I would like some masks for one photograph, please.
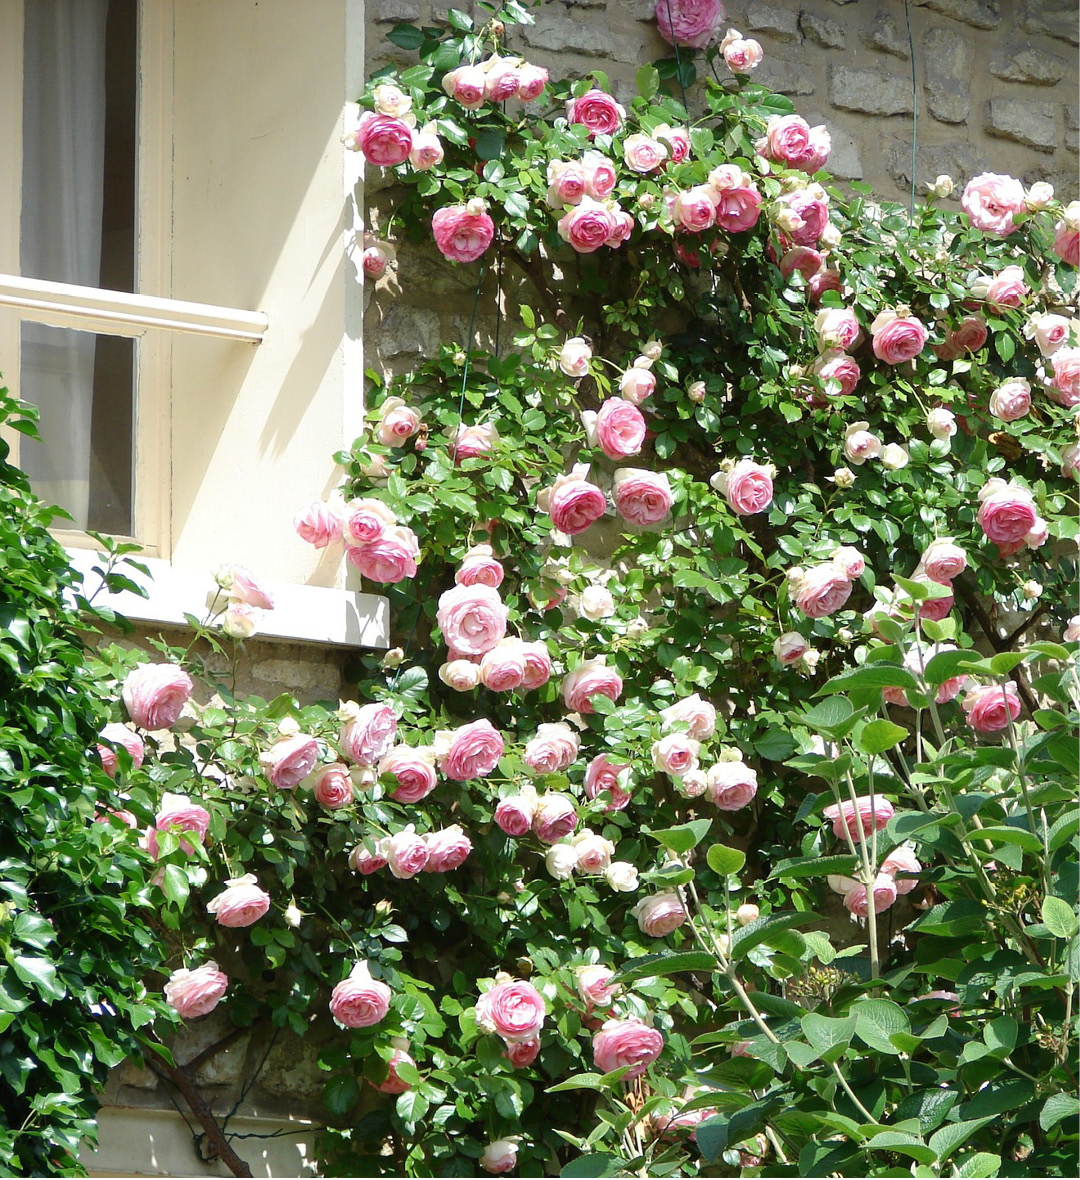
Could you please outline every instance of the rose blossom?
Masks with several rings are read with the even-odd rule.
[[[548,512],[556,529],[571,536],[582,533],[603,516],[606,510],[606,499],[603,492],[585,478],[588,471],[587,465],[578,464],[570,472],[559,475],[550,489],[545,489],[539,494],[537,503],[540,510]]]
[[[1022,707],[1016,686],[1011,680],[1005,686],[989,685],[972,688],[966,694],[962,702],[968,724],[979,733],[993,733],[1007,728],[1019,715]]]
[[[541,1046],[539,1037],[530,1040],[519,1042],[504,1042],[503,1057],[508,1060],[513,1068],[526,1068],[534,1062],[539,1053]]]
[[[348,977],[336,985],[332,992],[329,1006],[334,1019],[347,1028],[360,1028],[372,1026],[382,1021],[387,1014],[391,997],[391,990],[385,983],[373,979],[366,961],[361,960],[356,963]]]
[[[318,769],[312,788],[315,800],[322,806],[329,810],[336,810],[346,806],[353,801],[354,785],[347,766],[343,763],[335,762]]]
[[[455,781],[462,782],[490,774],[502,756],[505,746],[502,734],[486,719],[480,719],[451,731],[440,731],[437,737],[443,739],[445,751],[441,756],[440,767],[446,776]],[[437,753],[441,748],[436,744]]]
[[[491,1141],[487,1144],[479,1160],[480,1166],[487,1172],[491,1174],[504,1174],[511,1171],[516,1167],[518,1147],[514,1140],[505,1138]]]
[[[423,870],[428,872],[443,873],[456,869],[466,860],[472,850],[472,842],[459,825],[452,826],[427,835],[423,838],[427,848],[427,859]]]
[[[570,845],[577,857],[576,870],[585,875],[602,875],[610,865],[615,852],[615,844],[589,829],[585,829],[571,838]]]
[[[541,640],[523,644],[522,649],[525,665],[525,670],[521,686],[523,691],[531,691],[547,683],[551,676],[552,670],[551,662],[545,642]]]
[[[1022,543],[1028,534],[1035,528],[1038,518],[1035,502],[1030,492],[1018,485],[1007,483],[999,479],[991,479],[980,492],[981,505],[977,514],[977,519],[987,538],[1000,547],[1009,547]]]
[[[558,233],[577,253],[593,253],[606,243],[616,227],[611,214],[607,206],[586,195],[559,219],[557,226]]]
[[[660,1056],[664,1045],[663,1035],[636,1019],[607,1021],[593,1039],[593,1056],[597,1069],[606,1074],[622,1067],[631,1067],[623,1077],[622,1081],[631,1081],[642,1075],[648,1066]]]
[[[585,151],[581,162],[585,171],[587,195],[597,201],[604,201],[615,188],[617,181],[617,173],[611,160],[600,151]]]
[[[397,166],[407,160],[412,146],[412,129],[401,119],[367,110],[360,118],[355,133],[350,139],[363,154],[368,162],[376,166],[386,168]]]
[[[535,735],[527,744],[523,753],[523,760],[535,773],[554,773],[567,769],[576,759],[579,749],[579,739],[577,733],[564,723],[540,724]]]
[[[576,205],[586,196],[587,182],[584,166],[581,161],[570,161],[554,160],[549,162],[546,171],[548,186],[545,200],[548,206],[555,210],[571,205]]]
[[[671,508],[673,500],[666,474],[635,468],[621,468],[614,474],[613,491],[616,508],[622,518],[630,524],[643,527],[659,523],[666,517]]]
[[[217,962],[212,961],[194,969],[181,968],[173,971],[164,988],[165,1001],[175,1009],[183,1019],[194,1019],[207,1014],[215,1008],[228,989],[228,976],[218,968]]]
[[[861,465],[869,459],[878,457],[882,451],[882,445],[880,439],[868,430],[869,423],[865,421],[859,421],[848,426],[845,433],[844,454],[847,460],[857,465]]]
[[[874,830],[883,831],[894,814],[894,808],[890,802],[880,795],[867,795],[856,797],[857,808],[848,800],[839,805],[834,804],[825,808],[823,812],[824,817],[832,822],[834,835],[843,840],[846,832],[855,841],[859,833],[868,838]]]
[[[485,98],[493,103],[504,102],[512,97],[516,97],[519,87],[518,58],[511,57],[493,57],[482,63],[479,67],[485,70]]]
[[[1025,325],[1024,334],[1027,339],[1033,338],[1043,357],[1052,356],[1057,350],[1068,343],[1071,329],[1070,321],[1062,315],[1042,313],[1032,316]]]
[[[702,740],[714,735],[717,715],[715,706],[695,693],[659,711],[664,729],[680,722],[687,724],[687,734],[691,739]]]
[[[389,397],[380,408],[380,417],[375,430],[376,437],[382,445],[390,447],[400,447],[421,429],[421,420],[418,412],[404,403],[403,399],[396,397]]]
[[[640,931],[652,937],[663,937],[670,933],[685,922],[688,915],[677,893],[670,890],[642,898],[630,912],[637,921]]]
[[[772,468],[756,463],[753,459],[745,458],[738,461],[727,475],[724,495],[729,506],[738,516],[747,516],[766,511],[773,501],[773,489]]]
[[[444,157],[444,150],[441,142],[436,132],[436,122],[428,123],[418,131],[413,132],[412,146],[409,156],[409,162],[416,171],[427,171],[441,163]]]
[[[442,88],[447,95],[453,98],[466,109],[473,110],[481,106],[485,100],[485,92],[486,76],[485,71],[478,66],[470,65],[462,65],[447,72],[442,81]]]
[[[1076,480],[1080,471],[1080,443],[1073,443],[1063,449],[1061,454],[1062,470],[1062,475],[1068,479]]]
[[[760,915],[760,909],[756,904],[750,903],[744,903],[738,907],[735,915],[736,919],[740,926],[745,926],[757,920]]]
[[[571,834],[577,826],[578,819],[576,807],[573,799],[567,795],[555,792],[549,792],[539,797],[532,823],[532,831],[542,843],[553,844]]]
[[[963,320],[958,327],[948,332],[943,343],[934,347],[935,354],[942,360],[953,360],[966,353],[971,354],[979,351],[986,342],[988,335],[988,327],[984,319],[977,315],[970,315]]]
[[[505,635],[509,609],[502,601],[497,591],[488,585],[480,583],[472,585],[457,585],[440,595],[436,619],[445,641],[452,650],[463,655],[478,656],[492,649]]]
[[[519,80],[517,96],[522,102],[531,102],[538,98],[543,92],[549,78],[549,71],[544,67],[538,66],[524,61],[519,68],[518,76]]]
[[[737,811],[748,805],[757,793],[758,785],[756,772],[741,761],[722,761],[713,765],[706,773],[706,781],[708,796],[711,801],[720,811]]]
[[[860,366],[852,357],[840,349],[830,348],[821,354],[812,367],[812,372],[824,383],[830,380],[839,382],[841,395],[846,396],[852,394],[861,376]]]
[[[490,1034],[497,1034],[509,1043],[533,1040],[539,1034],[545,1018],[546,1010],[544,998],[531,983],[519,980],[508,980],[499,983],[479,996],[476,1006],[476,1023],[481,1030]]]
[[[759,220],[762,201],[761,194],[753,184],[726,188],[719,192],[715,212],[715,222],[720,228],[729,233],[739,233],[751,229]]]
[[[344,759],[361,766],[374,766],[392,745],[397,730],[397,722],[392,709],[389,705],[373,702],[360,707],[353,702],[347,702],[340,713],[343,723],[339,738],[339,749]]]
[[[830,559],[842,568],[849,579],[853,581],[861,576],[865,568],[865,560],[861,552],[851,546],[839,546],[832,554]]]
[[[409,1053],[402,1047],[395,1047],[391,1057],[387,1064],[387,1077],[382,1083],[371,1083],[378,1092],[390,1094],[401,1094],[411,1089],[411,1084],[400,1077],[398,1071],[399,1065],[407,1065],[415,1069],[416,1063]],[[402,1040],[401,1045],[408,1044]]]
[[[671,205],[671,214],[673,222],[678,226],[692,233],[700,233],[714,224],[719,195],[716,189],[708,185],[699,185],[678,193]]]
[[[676,164],[680,163],[690,154],[690,143],[688,131],[683,127],[672,127],[667,124],[660,124],[653,129],[653,136],[666,144],[671,155],[671,163]]]
[[[1055,223],[1055,235],[1053,245],[1053,252],[1062,261],[1074,267],[1080,266],[1080,229],[1074,223],[1070,229],[1068,217]],[[1074,202],[1068,208],[1078,203]]]
[[[1062,635],[1062,641],[1066,643],[1080,641],[1080,615],[1071,617]]]
[[[611,801],[605,810],[612,811],[625,809],[630,800],[630,794],[619,785],[619,775],[629,769],[630,764],[618,764],[610,762],[605,755],[597,755],[588,765],[584,780],[584,790],[588,799],[594,800],[603,792],[610,793]]]
[[[658,32],[671,45],[684,45],[703,50],[717,34],[726,14],[722,0],[657,0],[655,14]]]
[[[1017,227],[1013,218],[1024,209],[1024,186],[1011,176],[989,173],[983,173],[969,180],[961,199],[961,206],[977,229],[1002,236],[1009,236]]]
[[[616,973],[609,968],[599,965],[586,965],[575,969],[577,990],[580,997],[590,1011],[594,1008],[610,1008],[620,985],[608,983]]]
[[[901,879],[895,881],[896,892],[900,895],[905,895],[913,891],[920,883],[907,874],[919,873],[923,867],[910,848],[905,845],[894,849],[881,864],[881,872],[893,876],[895,880],[897,873],[904,874]]]
[[[388,529],[397,525],[397,520],[392,510],[381,501],[373,498],[360,498],[349,501],[344,505],[339,531],[346,545],[357,547],[379,540]]]
[[[629,862],[621,861],[613,861],[604,872],[604,878],[608,885],[617,892],[633,892],[638,888],[639,882],[637,868]]]
[[[232,928],[248,927],[266,914],[270,905],[270,895],[258,886],[256,875],[247,874],[241,877],[226,881],[226,888],[206,904],[207,912],[215,915],[219,925]]]
[[[602,695],[616,702],[622,693],[623,681],[614,669],[607,667],[605,657],[601,656],[584,661],[564,678],[561,688],[564,703],[570,711],[589,715],[595,711],[590,700],[593,696]]]
[[[150,731],[170,728],[176,723],[193,689],[191,678],[178,665],[167,664],[139,664],[127,674],[122,689],[122,699],[130,718],[137,725]]]
[[[826,308],[817,313],[814,320],[814,327],[818,340],[819,349],[824,353],[830,350],[843,350],[855,346],[861,338],[861,329],[854,312],[846,308]]]
[[[589,364],[593,354],[591,347],[584,337],[574,337],[567,340],[560,351],[559,358],[559,366],[562,372],[568,376],[575,379],[586,376],[589,371]]]
[[[786,665],[797,662],[803,655],[809,647],[806,639],[798,632],[789,631],[782,634],[774,641],[773,650],[774,655],[781,664]]]
[[[729,70],[735,74],[748,74],[754,71],[763,60],[763,49],[759,42],[751,38],[744,38],[740,32],[734,29],[729,29],[720,44],[720,49]]]
[[[578,597],[578,611],[581,617],[594,621],[598,621],[612,616],[616,611],[614,597],[606,587],[593,583],[586,586]]]
[[[405,745],[397,745],[390,749],[380,760],[377,768],[379,777],[390,776],[395,780],[395,785],[388,796],[401,803],[414,804],[427,797],[436,787],[435,752],[431,746],[412,747]]]
[[[921,569],[929,580],[944,585],[950,584],[967,566],[966,552],[951,538],[937,538],[929,544],[924,551],[920,560]]]
[[[983,300],[994,309],[1019,307],[1029,290],[1022,267],[1015,265],[1005,267],[993,277],[980,277],[971,285],[971,292],[974,298]]]
[[[259,762],[271,784],[278,789],[292,789],[311,772],[318,758],[318,744],[315,738],[301,733],[282,735],[270,749],[259,755]]]
[[[683,733],[672,733],[653,743],[651,750],[652,761],[655,768],[674,777],[678,777],[687,772],[697,768],[700,743]]]
[[[563,881],[571,879],[577,867],[577,855],[574,849],[567,843],[558,843],[549,848],[545,856],[545,869],[554,880]]]
[[[1005,422],[1015,421],[1027,415],[1031,405],[1030,383],[1023,378],[1015,377],[1008,380],[994,390],[989,400],[989,409],[991,414]]]
[[[623,143],[623,156],[626,166],[633,171],[644,174],[660,170],[669,154],[667,147],[663,142],[648,135],[639,133],[628,136]]]
[[[782,115],[775,115],[769,118],[764,137],[756,142],[755,149],[758,154],[770,160],[796,167],[812,154],[810,139],[810,128],[806,121],[796,114]]]
[[[850,596],[852,584],[844,569],[834,562],[826,562],[807,571],[795,587],[795,603],[799,610],[809,618],[821,618],[831,615],[842,608]]]
[[[101,731],[99,736],[106,744],[98,742],[96,749],[103,768],[110,778],[115,778],[119,763],[116,750],[112,747],[122,746],[130,757],[133,769],[141,768],[145,755],[145,746],[141,737],[122,723],[108,723]]]
[[[495,424],[487,423],[468,426],[459,425],[449,447],[450,456],[456,462],[488,454],[501,439]]]
[[[599,133],[610,135],[617,131],[625,117],[625,109],[608,94],[601,90],[594,88],[582,95],[567,102],[566,107],[567,124],[580,123],[587,127],[591,138]]]
[[[938,407],[929,411],[927,415],[927,427],[932,436],[936,439],[941,440],[951,439],[957,432],[955,414],[944,408]]]
[[[634,406],[638,406],[653,394],[656,384],[656,376],[648,370],[635,365],[624,371],[621,375],[619,381],[619,390],[623,398]]]
[[[461,205],[441,208],[433,215],[432,224],[436,245],[442,254],[451,261],[467,263],[477,260],[486,252],[494,237],[494,223],[486,211],[471,212],[467,206]]]
[[[493,556],[492,546],[485,544],[472,546],[465,554],[455,575],[455,584],[467,586],[481,584],[497,589],[501,585],[504,575],[503,565]]]
[[[1063,347],[1055,352],[1050,359],[1053,374],[1048,383],[1047,388],[1053,400],[1066,407],[1073,407],[1080,403],[1080,347]]]
[[[393,585],[415,575],[420,554],[417,536],[410,528],[396,525],[387,528],[376,541],[345,549],[347,559],[358,568],[362,576],[374,582]]]
[[[875,357],[889,364],[897,364],[916,358],[924,347],[928,337],[928,330],[916,316],[900,316],[890,309],[880,313],[871,326],[872,344]]]
[[[645,419],[635,405],[621,398],[611,398],[604,401],[597,415],[596,423],[597,439],[605,455],[612,460],[626,459],[639,453],[644,442],[646,431]]]
[[[388,265],[396,256],[392,245],[371,235],[364,234],[361,264],[362,273],[365,277],[377,280],[384,274]]]
[[[329,505],[323,502],[314,502],[305,509],[297,513],[293,522],[297,534],[304,540],[318,549],[325,548],[332,543],[339,543],[342,538],[342,523],[340,514]]]
[[[832,290],[841,291],[842,281],[839,271],[833,268],[825,268],[810,277],[808,281],[808,287],[810,302],[815,306],[819,304],[825,292]]]
[[[898,892],[896,882],[890,874],[879,873],[872,886],[873,910],[874,914],[886,911],[895,902]],[[854,887],[844,892],[844,905],[853,916],[860,918],[867,918],[870,908],[867,889],[864,884],[856,882]]]
[[[388,837],[375,842],[374,850],[370,849],[363,843],[357,845],[349,852],[348,863],[351,869],[364,875],[369,875],[385,867],[388,863],[384,854]]]
[[[391,872],[398,879],[410,879],[426,868],[428,857],[428,846],[424,839],[416,834],[414,825],[411,824],[390,836],[385,845],[385,856]]]
[[[828,208],[820,187],[809,186],[805,189],[781,195],[776,201],[776,224],[788,234],[796,245],[812,246],[820,239],[829,223]]]
[[[508,835],[519,838],[527,834],[531,829],[539,802],[539,798],[531,785],[526,785],[520,793],[508,796],[500,801],[495,809],[494,820],[498,827]]]
[[[480,663],[480,683],[490,690],[498,692],[509,692],[521,687],[525,676],[525,663],[524,646],[519,637],[509,637],[501,640],[492,648],[485,652]]]

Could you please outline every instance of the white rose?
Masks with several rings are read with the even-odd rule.
[[[566,880],[572,876],[578,864],[578,853],[569,843],[561,843],[552,846],[548,851],[545,858],[546,869],[550,876],[557,880]]]
[[[1040,211],[1046,208],[1054,198],[1054,189],[1052,185],[1046,182],[1040,181],[1031,185],[1025,196],[1025,207],[1031,211]]]
[[[585,376],[589,370],[589,363],[593,355],[592,350],[584,337],[575,337],[567,340],[560,351],[559,360],[559,366],[563,373],[572,378],[579,378]]]
[[[619,892],[634,892],[639,885],[637,868],[632,863],[621,861],[613,861],[604,872],[605,880],[611,888]]]
[[[936,408],[929,411],[927,415],[927,428],[933,437],[940,440],[950,439],[957,431],[954,414],[946,408]]]
[[[910,458],[907,448],[897,443],[889,443],[883,449],[881,455],[882,465],[888,470],[898,470],[907,466]]]
[[[603,586],[592,584],[584,589],[580,596],[579,607],[581,615],[589,620],[596,621],[609,617],[615,613],[615,603],[612,594]]]
[[[390,84],[380,84],[373,89],[372,94],[376,111],[383,115],[399,118],[411,111],[412,105],[412,98],[397,87]]]
[[[932,197],[943,199],[951,195],[954,189],[954,182],[950,176],[946,174],[940,174],[933,183],[927,186],[928,194]]]
[[[463,692],[475,688],[480,682],[480,666],[463,659],[457,659],[443,664],[439,669],[439,677],[442,682],[456,691]]]

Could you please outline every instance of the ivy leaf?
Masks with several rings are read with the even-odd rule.
[[[17,955],[11,959],[11,964],[17,976],[26,984],[33,987],[46,999],[62,999],[66,994],[66,988],[58,981],[55,967],[47,960],[41,957]]]

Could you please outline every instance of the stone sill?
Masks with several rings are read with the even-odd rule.
[[[276,608],[262,613],[255,638],[318,644],[341,648],[387,649],[389,641],[389,610],[387,598],[354,591],[295,584],[270,584]],[[128,566],[124,575],[147,588],[147,599],[129,591],[100,595],[97,600],[136,622],[188,628],[186,613],[201,618],[205,613],[206,596],[213,583],[210,572],[181,569],[160,558],[137,557],[153,575],[148,579]],[[68,546],[66,550],[71,565],[83,575],[85,585],[92,591],[99,579],[92,569],[103,564],[96,551]]]

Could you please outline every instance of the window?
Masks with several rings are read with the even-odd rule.
[[[134,537],[169,570],[202,578],[222,561],[240,561],[279,585],[345,590],[350,573],[334,558],[313,550],[292,534],[291,516],[339,482],[331,455],[362,430],[361,282],[355,262],[360,160],[342,149],[341,136],[357,119],[353,98],[362,90],[363,0],[6,0],[0,7],[0,117],[15,134],[0,136],[0,368],[13,391],[60,416],[64,431],[46,420],[43,431],[52,459],[28,446],[20,457],[38,484],[54,480],[80,526]],[[98,153],[102,177],[98,264],[59,274],[20,252],[20,225],[29,226],[23,184],[57,188],[56,182],[32,180],[39,118],[30,109],[37,71],[24,47],[44,8],[98,11],[105,65]],[[373,597],[351,595],[363,618],[374,617]],[[79,371],[81,402],[62,383]],[[76,529],[63,537],[68,545],[88,544]],[[134,163],[128,180],[116,161]]]

